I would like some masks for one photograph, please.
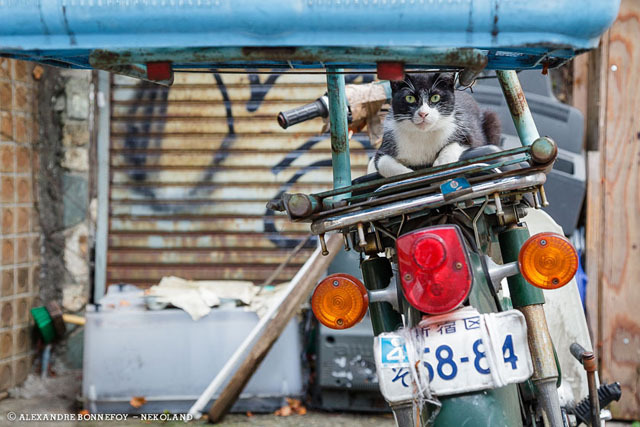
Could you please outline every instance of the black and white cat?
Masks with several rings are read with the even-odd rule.
[[[462,153],[468,148],[491,144],[498,145],[500,141],[500,123],[496,114],[490,111],[482,111],[470,94],[455,90],[455,73],[425,73],[407,75],[404,81],[391,82],[392,94],[392,107],[385,119],[383,139],[381,146],[369,164],[368,173],[378,172],[385,177],[406,173],[417,169],[449,163],[457,161]]]

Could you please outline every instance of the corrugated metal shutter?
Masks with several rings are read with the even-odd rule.
[[[329,135],[319,135],[320,119],[295,126],[286,132],[280,129],[275,119],[278,112],[312,101],[326,91],[325,75],[275,74],[197,74],[178,74],[174,86],[167,88],[114,75],[112,84],[110,220],[107,260],[107,283],[156,284],[163,276],[172,275],[193,279],[240,279],[261,283],[308,231],[308,224],[291,224],[282,216],[275,216],[265,208],[266,202],[282,191],[315,192],[331,188],[330,149]],[[365,134],[356,136],[352,142],[353,177],[365,174],[369,144]],[[289,280],[310,253],[313,243],[282,272],[279,280]],[[352,76],[347,80],[363,82],[363,76]]]

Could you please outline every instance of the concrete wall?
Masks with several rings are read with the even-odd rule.
[[[34,148],[38,133],[35,108],[35,99],[38,83],[33,76],[33,66],[26,63],[0,58],[0,343],[0,392],[23,381],[28,374],[34,352],[30,337],[30,310],[38,293],[38,268],[40,240],[38,218],[34,203],[34,185],[33,174],[37,169],[37,158]]]
[[[35,176],[38,183],[38,213],[42,236],[41,257],[41,288],[39,294],[41,301],[57,301],[62,307],[64,312],[82,312],[90,297],[91,279],[89,209],[89,177],[90,125],[92,117],[91,86],[92,73],[85,71],[63,70],[45,67],[38,98],[40,131],[38,144],[39,168]],[[67,354],[75,354],[70,367],[80,368],[81,364],[82,336],[76,330],[54,348],[54,360],[68,361]],[[71,352],[67,351],[69,346],[73,347]]]
[[[0,58],[0,392],[20,384],[32,370],[37,370],[39,365],[32,363],[37,354],[29,309],[52,299],[61,304],[65,312],[81,312],[89,299],[91,285],[89,199],[89,165],[91,106],[91,72],[62,70]],[[67,346],[58,344],[54,349],[54,358],[65,354]]]
[[[91,285],[90,252],[89,191],[89,173],[90,123],[92,119],[91,84],[91,72],[69,70],[62,73],[64,80],[64,109],[62,113],[62,153],[61,166],[62,170],[63,210],[62,225],[64,229],[65,247],[63,256],[65,265],[66,276],[62,291],[63,295],[63,309],[71,312],[83,310],[89,298]]]

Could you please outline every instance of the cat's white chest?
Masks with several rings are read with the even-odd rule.
[[[437,128],[429,131],[421,130],[409,121],[397,122],[393,123],[393,128],[397,151],[396,159],[407,166],[414,166],[431,165],[435,161],[438,154],[449,141],[456,129],[453,117],[442,118]]]

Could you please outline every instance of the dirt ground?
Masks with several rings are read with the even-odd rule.
[[[11,397],[0,401],[0,426],[5,427],[15,426],[92,427],[127,427],[158,424],[167,427],[185,426],[184,421],[147,421],[131,416],[125,421],[50,421],[34,420],[34,414],[74,414],[77,410],[77,397],[80,391],[81,379],[81,372],[67,372],[59,377],[43,380],[31,375],[22,387],[11,391]],[[224,427],[240,427],[244,426],[261,427],[295,427],[299,426],[312,427],[394,427],[395,423],[391,414],[376,415],[357,413],[332,413],[317,411],[309,411],[304,415],[293,415],[286,417],[276,416],[272,414],[255,414],[251,416],[244,414],[230,414],[218,425]],[[630,427],[630,424],[609,422],[606,427]],[[14,417],[18,417],[31,416],[32,421],[10,421]],[[205,420],[190,423],[189,425],[207,425]]]
[[[169,422],[165,421],[147,421],[131,416],[125,421],[49,421],[35,420],[39,414],[74,414],[78,409],[77,398],[80,394],[82,377],[80,371],[67,371],[56,377],[43,380],[32,374],[20,388],[11,390],[11,396],[0,401],[0,426],[5,427],[15,426],[96,427],[128,427],[141,425],[184,426],[184,421]],[[265,427],[277,426],[288,427],[300,426],[313,427],[329,426],[334,427],[394,427],[395,423],[391,414],[381,415],[342,413],[331,413],[316,411],[308,411],[306,415],[293,415],[286,417],[276,416],[272,414],[255,414],[251,416],[244,414],[230,414],[218,425],[225,427],[238,427],[242,426]],[[204,421],[190,422],[190,425],[209,425]],[[25,421],[24,416],[28,416],[33,420]],[[13,416],[19,418],[15,421],[10,421]],[[23,421],[18,420],[23,415]]]
[[[310,411],[305,415],[293,415],[286,417],[282,417],[269,414],[257,414],[250,417],[244,414],[230,414],[218,425],[224,427],[240,427],[244,426],[261,427],[297,427],[303,425],[307,427],[395,427],[392,415],[349,414],[343,413],[330,413],[315,411]],[[144,421],[139,418],[130,417],[125,421],[104,421],[100,422],[86,421],[18,421],[12,422],[7,419],[8,413],[25,414],[67,413],[70,402],[60,399],[28,399],[11,398],[0,401],[0,426],[32,426],[73,427],[79,426],[94,427],[127,427],[158,424],[167,427],[176,427],[186,425],[181,421],[168,422],[160,421]],[[190,422],[190,425],[209,425],[204,421]]]

